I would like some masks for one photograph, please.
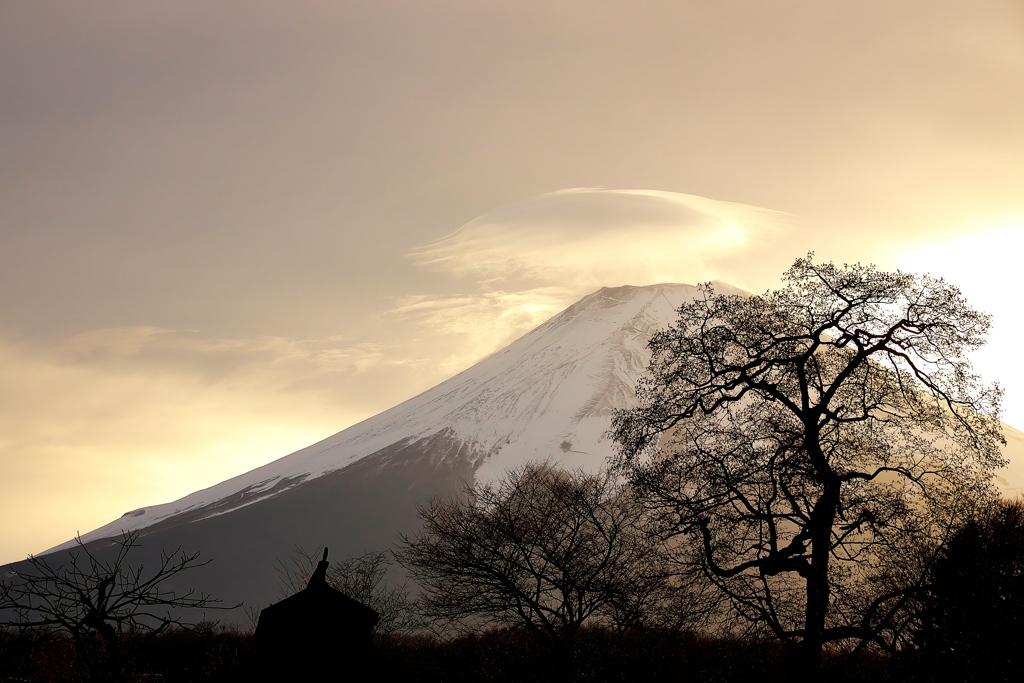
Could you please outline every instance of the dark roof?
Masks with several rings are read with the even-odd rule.
[[[376,611],[328,585],[326,581],[327,553],[325,548],[324,558],[318,565],[306,588],[262,610],[256,631],[275,631],[280,628],[327,627],[332,630],[359,631],[369,632],[380,618]]]
[[[288,619],[302,615],[318,614],[361,625],[368,629],[373,627],[379,619],[379,615],[372,609],[325,584],[309,587],[264,609],[261,614],[261,621],[265,615],[272,615],[276,619]]]

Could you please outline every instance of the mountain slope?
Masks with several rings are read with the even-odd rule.
[[[223,514],[279,495],[397,445],[408,445],[445,434],[482,479],[489,480],[524,460],[555,456],[570,465],[599,466],[612,451],[604,436],[612,410],[632,404],[633,387],[647,365],[646,343],[652,333],[674,319],[677,306],[696,295],[696,288],[685,285],[666,284],[643,287],[601,288],[502,350],[430,390],[320,442],[247,473],[170,503],[138,509],[81,537],[87,541],[116,535],[123,529],[142,529],[177,518],[192,521]],[[740,291],[722,284],[722,290]]]

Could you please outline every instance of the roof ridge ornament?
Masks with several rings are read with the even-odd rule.
[[[307,585],[307,589],[314,587],[314,585],[327,585],[326,578],[327,569],[329,564],[328,559],[328,548],[325,545],[322,559],[318,564],[315,570],[311,576]]]

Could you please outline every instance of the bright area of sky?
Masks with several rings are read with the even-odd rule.
[[[87,4],[35,0],[0,4],[0,495],[4,503],[0,561],[19,559],[144,505],[168,501],[296,450],[434,385],[601,285],[722,279],[751,291],[767,290],[795,257],[814,249],[818,258],[932,272],[961,286],[972,303],[996,316],[989,347],[975,358],[982,375],[1006,387],[1005,421],[1024,427],[1019,284],[1024,224],[1024,6],[1018,0],[821,2],[817,0],[601,0],[417,0],[330,2],[96,0]]]

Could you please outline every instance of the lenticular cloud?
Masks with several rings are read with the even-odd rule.
[[[412,251],[409,256],[420,266],[478,279],[482,285],[503,286],[509,279],[587,288],[617,283],[644,284],[667,281],[693,282],[721,278],[720,262],[749,250],[783,227],[785,214],[744,204],[724,202],[693,195],[650,190],[580,189],[564,190],[543,195],[483,215],[445,237]]]

